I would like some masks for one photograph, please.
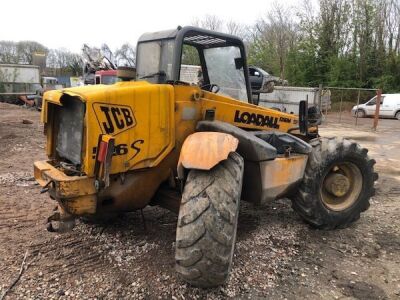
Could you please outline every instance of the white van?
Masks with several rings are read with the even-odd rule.
[[[400,94],[382,94],[381,97],[380,111],[379,116],[383,117],[392,118],[396,118],[400,121]],[[377,95],[364,104],[355,105],[352,109],[352,115],[360,118],[368,116],[372,116],[375,115]]]

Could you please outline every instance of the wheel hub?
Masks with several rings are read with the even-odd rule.
[[[338,197],[342,197],[343,196],[349,191],[350,187],[350,182],[348,178],[344,175],[337,173],[333,173],[329,174],[325,181],[325,189],[334,196]]]
[[[357,200],[361,192],[363,183],[363,177],[359,168],[354,163],[345,161],[347,162],[340,162],[331,167],[323,179],[323,181],[320,187],[320,193],[323,204],[329,209],[335,211],[342,211],[353,205]]]

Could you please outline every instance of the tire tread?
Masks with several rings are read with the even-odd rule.
[[[236,235],[237,222],[244,167],[243,157],[234,152],[229,155],[228,159],[220,163],[209,171],[193,170],[189,172],[183,195],[178,219],[176,249],[175,257],[176,263],[176,271],[187,282],[195,286],[208,288],[223,284],[227,279],[232,262],[232,256]],[[207,200],[208,205],[204,205]]]

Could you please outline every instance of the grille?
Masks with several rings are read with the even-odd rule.
[[[57,153],[60,158],[63,158],[76,165],[80,165],[81,163],[82,140],[83,136],[83,130],[84,112],[85,108],[84,103],[72,97],[63,102],[63,106],[58,109],[58,115],[59,128],[57,137],[56,148]]]

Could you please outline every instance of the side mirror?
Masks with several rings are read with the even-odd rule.
[[[303,100],[299,102],[299,129],[302,134],[307,134],[308,132],[308,102]]]
[[[238,69],[239,70],[243,68],[244,63],[242,58],[240,57],[234,59],[236,69]]]

